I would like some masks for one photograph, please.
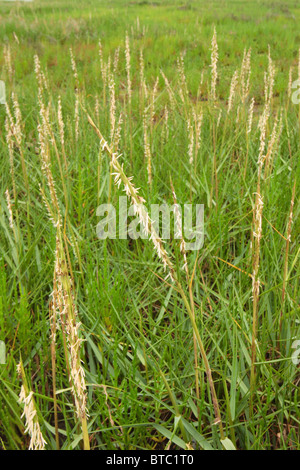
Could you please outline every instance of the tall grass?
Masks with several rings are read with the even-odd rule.
[[[219,57],[225,53],[217,41],[217,28],[213,31],[208,63],[196,94],[192,91],[183,51],[176,57],[172,76],[159,66],[156,74],[148,75],[146,41],[152,39],[138,21],[135,29],[128,28],[112,50],[106,50],[103,37],[95,49],[93,78],[85,74],[85,60],[76,56],[76,47],[70,48],[68,69],[64,71],[67,87],[58,83],[50,68],[43,67],[38,56],[30,58],[34,72],[31,98],[15,95],[16,78],[10,57],[19,58],[16,44],[3,50],[9,94],[6,108],[1,108],[2,134],[1,259],[0,282],[0,339],[5,340],[8,352],[7,364],[0,369],[0,433],[3,447],[14,449],[34,447],[28,424],[24,425],[18,397],[21,385],[16,367],[22,353],[23,402],[30,393],[43,446],[48,449],[137,449],[178,448],[299,449],[299,406],[297,400],[298,369],[291,361],[293,339],[299,338],[299,247],[299,201],[296,193],[299,182],[299,131],[298,108],[291,102],[290,71],[286,73],[286,86],[283,93],[277,93],[277,72],[271,49],[266,50],[267,68],[260,88],[252,88],[254,54],[247,48],[231,77]],[[176,240],[181,215],[175,209],[173,238],[165,242],[151,224],[146,203],[205,203],[205,241],[202,250],[186,252],[184,233]],[[124,189],[146,239],[98,240],[96,233],[98,204],[110,202],[116,204]],[[227,88],[226,101],[219,88]]]

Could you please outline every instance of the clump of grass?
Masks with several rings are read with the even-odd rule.
[[[212,398],[215,416],[215,424],[219,425],[221,440],[224,440],[225,438],[218,401],[212,376],[211,370],[201,337],[195,320],[195,316],[193,312],[193,298],[190,304],[184,291],[184,289],[177,275],[170,257],[163,245],[163,241],[156,232],[152,224],[148,213],[144,206],[145,200],[139,196],[137,190],[131,181],[132,177],[128,178],[118,160],[119,156],[113,153],[97,127],[88,114],[89,122],[97,134],[100,140],[100,144],[105,151],[109,154],[115,173],[115,183],[119,188],[122,181],[124,185],[124,189],[127,196],[131,199],[135,213],[139,218],[145,232],[153,243],[156,253],[163,263],[164,269],[168,269],[168,274],[166,278],[170,277],[171,281],[175,283],[177,289],[181,296],[191,322],[194,334],[204,363]]]

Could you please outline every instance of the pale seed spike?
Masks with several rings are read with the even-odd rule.
[[[217,37],[216,30],[214,27],[214,31],[211,46],[211,66],[210,64],[211,70],[211,99],[214,103],[216,100],[216,87],[218,75],[217,69],[218,57],[218,50]]]

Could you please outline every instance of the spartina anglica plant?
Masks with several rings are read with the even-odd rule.
[[[83,437],[84,449],[89,451],[90,447],[87,425],[87,418],[88,416],[86,403],[87,399],[86,391],[85,376],[81,361],[82,340],[80,334],[80,324],[75,302],[73,284],[70,274],[69,259],[66,240],[62,225],[62,218],[54,180],[52,172],[50,155],[49,134],[45,118],[38,126],[40,150],[40,154],[42,166],[42,170],[46,178],[48,188],[50,195],[50,203],[42,187],[41,192],[50,218],[56,230],[56,243],[54,277],[54,288],[52,296],[53,310],[56,311],[55,317],[59,317],[63,334],[67,367],[70,385],[75,404],[75,409],[76,415],[81,425]],[[53,340],[53,326],[51,330],[52,342]],[[51,322],[53,325],[53,317]]]
[[[210,63],[211,71],[211,80],[210,97],[213,103],[215,103],[216,99],[216,88],[218,76],[217,66],[218,60],[218,50],[217,37],[216,30],[214,27],[213,39],[212,37],[211,48],[211,65]]]
[[[119,162],[120,155],[114,153],[87,112],[88,121],[100,139],[100,143],[103,149],[110,157],[114,169],[115,183],[119,188],[123,183],[125,193],[133,205],[134,213],[139,219],[145,234],[148,235],[154,246],[155,253],[163,263],[164,269],[168,271],[166,279],[170,278],[180,295],[185,306],[194,331],[204,364],[208,380],[215,416],[214,424],[219,426],[221,440],[225,439],[220,410],[210,366],[198,328],[192,308],[179,279],[170,256],[164,246],[163,242],[155,230],[146,208],[144,204],[145,200],[139,195],[137,189],[132,182],[133,177],[127,177],[122,166]]]

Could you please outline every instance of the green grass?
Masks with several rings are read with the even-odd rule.
[[[199,398],[196,394],[193,331],[182,297],[166,276],[149,240],[98,240],[96,208],[110,199],[115,204],[123,191],[114,186],[109,197],[110,162],[81,107],[79,137],[76,141],[74,114],[76,92],[69,51],[72,47],[78,70],[80,99],[106,139],[110,136],[109,88],[103,86],[98,49],[99,38],[102,42],[104,61],[113,64],[115,51],[120,46],[120,57],[116,72],[116,117],[123,115],[119,160],[148,203],[173,203],[170,176],[180,203],[205,204],[205,239],[203,249],[188,254],[189,271],[194,273],[192,288],[196,321],[211,368],[225,433],[238,449],[299,449],[299,368],[291,362],[293,340],[300,339],[299,310],[299,117],[300,109],[287,96],[289,67],[293,66],[293,81],[297,78],[300,9],[296,1],[224,1],[198,2],[163,1],[149,2],[56,0],[19,4],[0,2],[1,44],[10,46],[14,74],[10,77],[2,53],[0,79],[5,81],[9,106],[13,109],[11,93],[17,94],[22,114],[22,145],[14,145],[14,179],[11,172],[5,127],[6,108],[0,104],[0,189],[0,339],[6,343],[7,362],[0,366],[0,445],[7,449],[26,449],[30,443],[18,398],[21,382],[15,367],[21,357],[37,405],[39,420],[48,449],[56,449],[49,316],[53,286],[56,231],[49,219],[41,193],[41,187],[49,199],[49,191],[41,166],[37,127],[39,118],[38,87],[34,71],[34,54],[38,54],[50,88],[43,93],[60,156],[59,160],[50,144],[52,170],[65,227],[75,297],[84,343],[82,352],[88,392],[88,426],[91,449],[184,449],[188,443],[197,449],[222,449],[219,428],[213,424],[215,418],[204,364],[198,351]],[[282,113],[282,133],[261,186],[264,202],[259,274],[261,282],[257,339],[257,378],[251,410],[250,389],[252,322],[252,221],[257,182],[260,135],[258,120],[264,105],[264,74],[268,66],[268,44],[276,69],[273,102],[266,133],[268,145],[277,114]],[[76,418],[66,368],[61,331],[56,345],[56,390],[60,448],[77,449],[82,447],[81,429]],[[252,48],[250,92],[245,104],[241,104],[239,86],[232,112],[226,116],[231,76],[236,69],[240,71],[244,48]],[[151,141],[153,183],[150,187],[144,155],[143,110],[149,105],[155,79],[159,77]],[[202,140],[195,167],[189,167],[187,120],[203,109]],[[216,108],[210,103],[210,49],[214,25],[217,31],[219,54]],[[165,243],[182,286],[188,295],[179,243],[175,239]],[[287,230],[294,182],[296,190],[285,296],[282,300]],[[126,30],[129,34],[131,54],[132,106],[129,117],[124,47]],[[184,52],[185,73],[189,92],[183,104],[179,94],[181,82],[177,69],[177,57]],[[56,112],[59,94],[62,101],[67,169],[64,164]],[[150,97],[141,99],[139,57],[141,47],[144,55],[145,77]],[[175,94],[176,107],[172,110],[160,69],[165,73]],[[255,97],[254,121],[251,135],[246,133],[250,98]],[[14,229],[10,228],[6,192],[8,188],[12,204]],[[169,109],[168,138],[165,129],[165,106]],[[23,154],[28,182],[27,188],[22,165]],[[216,192],[214,158],[216,162],[218,188]],[[94,111],[97,97],[99,101],[99,115]],[[224,112],[217,127],[220,109]]]

